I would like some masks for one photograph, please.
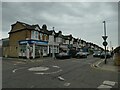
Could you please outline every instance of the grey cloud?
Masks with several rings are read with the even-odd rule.
[[[4,32],[5,33],[10,31],[10,25],[16,22],[17,20],[22,21],[29,24],[39,24],[41,27],[43,24],[47,24],[47,25],[50,30],[54,26],[56,31],[60,30],[63,31],[64,34],[73,34],[73,36],[80,38],[86,39],[86,40],[95,42],[101,45],[101,36],[103,33],[102,21],[104,20],[108,21],[106,22],[112,25],[108,27],[111,27],[109,31],[111,32],[110,36],[115,36],[117,32],[117,29],[116,30],[117,25],[113,23],[116,23],[118,18],[117,3],[113,3],[107,2],[109,3],[101,2],[76,2],[68,2],[44,2],[12,2],[3,2],[2,13],[3,17],[2,18],[3,25],[3,29],[2,29]],[[115,38],[116,39],[116,37],[112,38],[112,40],[113,42]],[[113,32],[112,30],[113,28],[116,32]],[[114,44],[118,42],[116,41],[116,42]]]

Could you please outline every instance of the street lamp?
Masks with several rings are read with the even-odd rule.
[[[106,47],[108,43],[107,42],[106,40],[108,36],[106,36],[106,23],[107,22],[103,21],[104,27],[104,36],[102,36],[103,40],[104,40],[103,45],[105,48],[105,65],[107,62],[106,51]]]
[[[53,34],[52,32],[53,40],[53,47],[52,54],[53,60],[55,58],[54,49],[54,34],[55,36],[54,30],[54,26],[53,29]]]

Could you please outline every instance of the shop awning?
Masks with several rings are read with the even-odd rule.
[[[20,45],[24,45],[25,44],[26,46],[27,43],[31,44],[44,45],[48,45],[48,41],[35,40],[20,40],[19,43]]]

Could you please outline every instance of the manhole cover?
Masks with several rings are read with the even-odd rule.
[[[30,71],[46,71],[50,69],[47,67],[33,67],[28,69]]]

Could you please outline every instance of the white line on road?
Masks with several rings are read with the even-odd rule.
[[[39,66],[41,67],[34,67],[27,69],[30,71],[46,71],[50,69],[47,67],[43,67]]]
[[[58,79],[62,81],[66,80],[62,77],[60,76],[59,76]]]
[[[97,87],[100,88],[110,88],[108,89],[112,88],[113,85],[114,87],[115,83],[116,83],[118,82],[110,81],[105,80],[104,82],[103,80],[103,84]]]
[[[97,88],[113,88],[111,86],[105,85],[101,85]]]
[[[115,84],[115,82],[113,81],[104,81],[103,84],[111,86],[114,86]]]
[[[51,66],[55,68],[61,68],[58,66]]]
[[[59,70],[54,72],[46,73],[34,73],[36,74],[45,75],[54,74],[58,73],[62,71],[62,69]]]
[[[12,70],[13,74],[14,73],[18,70],[28,68],[26,67],[22,67],[17,69]]]
[[[98,61],[92,64],[91,63],[91,67],[96,68],[94,67],[100,68],[99,64],[103,62],[105,60],[102,59]]]
[[[65,83],[64,86],[68,86],[66,87],[70,86],[71,83]]]

